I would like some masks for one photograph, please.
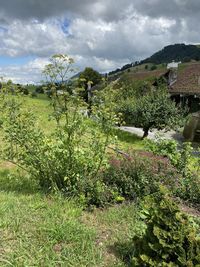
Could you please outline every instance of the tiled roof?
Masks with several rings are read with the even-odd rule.
[[[184,68],[180,68],[178,71],[177,77],[177,81],[171,86],[170,85],[169,92],[172,94],[200,94],[200,64],[198,63],[194,63],[189,65],[184,66]]]

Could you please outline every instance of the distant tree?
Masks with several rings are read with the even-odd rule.
[[[86,67],[84,71],[80,74],[80,79],[85,79],[85,84],[87,87],[87,84],[89,81],[92,82],[93,85],[95,85],[99,83],[99,81],[100,83],[102,79],[102,75],[100,73],[93,69],[89,67]]]
[[[150,129],[155,128],[159,130],[166,128],[174,129],[176,127],[182,125],[184,115],[184,111],[177,107],[175,102],[172,101],[169,97],[166,89],[161,87],[148,93],[139,99],[137,101],[132,111],[132,124],[137,127],[142,127],[144,132],[143,138],[147,137]]]
[[[187,56],[183,58],[183,62],[187,62],[186,63],[191,61],[191,58],[188,56]]]
[[[146,65],[145,66],[145,70],[148,70],[148,67],[150,66]]]
[[[91,83],[92,85],[93,86],[101,82],[102,80],[102,75],[98,72],[90,67],[86,67],[84,71],[80,74],[79,79],[79,86],[84,87],[85,90],[84,91],[82,94],[82,95],[86,101],[87,103],[88,101],[88,94],[87,90],[88,86],[88,83]]]
[[[156,65],[152,65],[150,69],[152,71],[157,69],[157,66]]]

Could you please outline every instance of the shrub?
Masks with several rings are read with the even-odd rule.
[[[44,94],[44,88],[42,86],[38,86],[37,88],[36,86],[35,92],[39,94]]]
[[[145,201],[143,204],[142,217],[145,221],[146,229],[143,234],[136,234],[133,239],[133,256],[132,260],[133,266],[153,266],[157,267],[162,266],[199,266],[200,262],[200,239],[197,232],[197,227],[194,221],[180,211],[174,201],[162,187],[160,192],[150,196],[146,197]]]
[[[184,142],[181,148],[175,140],[163,139],[158,137],[155,141],[146,140],[146,148],[150,151],[157,155],[160,155],[168,158],[173,166],[176,167],[179,172],[184,176],[186,176],[189,171],[189,166],[191,158],[191,153],[193,149],[190,142]]]
[[[181,179],[180,185],[177,189],[175,193],[176,193],[176,195],[184,200],[196,205],[197,203],[199,206],[200,202],[200,178],[199,174],[194,172],[191,172],[189,173]]]
[[[13,96],[7,93],[1,95],[1,110],[5,120],[4,126],[4,135],[5,147],[2,154],[3,158],[15,164],[29,173],[39,184],[44,191],[58,190],[70,197],[74,196],[84,198],[88,204],[102,205],[106,197],[102,196],[106,188],[103,182],[97,180],[97,176],[101,168],[105,168],[107,161],[106,149],[108,144],[112,143],[112,129],[118,120],[114,112],[111,111],[112,103],[102,94],[95,97],[99,100],[93,105],[92,110],[96,125],[99,125],[95,128],[88,128],[85,122],[86,120],[81,111],[87,108],[87,105],[79,95],[77,88],[72,92],[64,91],[62,95],[57,95],[57,84],[52,81],[51,86],[51,104],[52,110],[51,119],[55,121],[56,125],[55,129],[49,134],[44,133],[39,127],[36,119],[32,112],[23,107],[22,96]],[[52,63],[45,68],[45,75],[50,76],[49,79],[54,79],[52,72],[56,75],[63,73],[63,69],[69,70],[72,59],[62,55],[55,55],[52,59]]]
[[[110,160],[110,167],[103,172],[103,180],[105,184],[114,189],[119,194],[117,195],[129,200],[139,198],[157,191],[160,183],[167,185],[170,189],[174,189],[175,185],[179,182],[179,177],[176,171],[170,164],[168,160],[161,157],[156,156],[151,153],[145,152],[138,152],[130,154],[129,156],[124,156],[112,157]]]
[[[31,93],[31,97],[34,98],[38,97],[37,96],[37,92],[35,91]]]
[[[152,65],[150,69],[152,71],[157,69],[157,66],[156,65]]]
[[[200,177],[198,171],[199,170],[195,171],[196,167],[193,168],[191,165],[192,157],[192,153],[193,147],[192,149],[191,143],[186,143],[188,142],[183,143],[182,147],[178,147],[178,143],[173,140],[168,140],[159,138],[155,141],[151,141],[147,140],[146,145],[147,149],[152,152],[156,155],[161,155],[169,159],[172,165],[176,168],[179,174],[179,182],[173,190],[174,194],[186,201],[188,201],[194,204],[200,204]]]

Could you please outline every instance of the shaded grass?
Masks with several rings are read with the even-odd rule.
[[[87,224],[87,225],[96,229],[97,235],[97,239],[96,243],[99,248],[102,249],[102,253],[104,261],[103,266],[109,266],[107,267],[114,266],[122,267],[128,266],[127,263],[121,255],[125,252],[116,248],[116,245],[122,243],[126,240],[128,244],[132,239],[137,220],[136,213],[136,205],[133,203],[124,203],[121,205],[117,205],[105,210],[96,210],[91,213],[83,213],[82,217],[82,221]]]
[[[4,168],[1,167],[0,171],[0,192],[13,192],[16,194],[32,194],[40,191],[40,188],[37,182],[30,177],[27,173],[23,173],[20,171],[13,165],[13,166],[8,169]],[[4,163],[3,163],[4,165],[6,164]],[[7,162],[6,165],[7,167]],[[2,164],[0,165],[1,166],[2,166]]]
[[[69,201],[65,201],[61,198],[55,197],[47,197],[37,194],[27,196],[21,195],[16,195],[12,193],[4,194],[0,193],[0,198],[1,204],[0,208],[1,222],[1,232],[0,265],[3,266],[98,266],[101,258],[101,253],[95,248],[95,231],[80,223],[79,218],[82,210]]]
[[[135,220],[135,208],[134,204],[125,204],[102,210],[97,209],[92,212],[84,211],[82,207],[74,201],[65,198],[59,195],[45,195],[38,191],[37,186],[33,186],[34,182],[24,176],[19,176],[15,169],[10,170],[2,170],[0,174],[0,214],[1,218],[0,225],[0,266],[12,266],[16,267],[27,266],[48,266],[99,266],[126,266],[122,258],[118,257],[113,248],[116,242],[122,242],[124,239],[131,238]],[[12,172],[12,179],[7,176]]]

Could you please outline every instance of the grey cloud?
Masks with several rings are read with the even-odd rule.
[[[194,43],[199,43],[199,29],[198,25],[200,14],[200,0],[194,0],[90,0],[0,0],[0,36],[1,40],[0,47],[0,55],[14,56],[27,56],[31,55],[40,58],[48,57],[55,53],[66,53],[76,58],[81,69],[87,66],[92,66],[100,71],[105,71],[113,69],[131,61],[139,60],[149,56],[166,45],[179,42]],[[66,18],[70,20],[66,35],[63,31],[59,22]],[[28,77],[33,73],[34,81],[37,77],[39,72],[35,72],[29,66]],[[26,76],[24,68],[15,73],[18,76]]]
[[[137,11],[144,15],[146,15],[152,17],[162,17],[175,18],[173,19],[180,18],[186,18],[191,16],[195,16],[200,14],[200,1],[198,0],[170,0],[166,1],[160,0],[145,0],[141,1],[139,0],[135,0],[134,2],[133,0],[134,7]]]
[[[166,1],[160,0],[83,0],[34,0],[0,0],[1,11],[0,12],[0,17],[5,20],[6,16],[19,19],[32,19],[30,18],[45,19],[54,16],[59,16],[68,14],[72,14],[82,16],[86,19],[93,19],[100,18],[107,21],[121,20],[132,12],[138,12],[146,16],[154,17],[165,17],[177,19],[180,18],[186,18],[192,16],[196,16],[200,14],[200,0],[170,0]]]
[[[3,1],[5,0],[0,0],[1,11],[0,16],[0,20],[7,17],[17,19],[27,19],[36,18],[42,20],[54,16],[70,15],[81,16],[86,18],[95,19],[99,17],[107,21],[121,19],[127,14],[124,11],[124,7],[127,8],[131,5],[129,0],[112,0],[108,1],[104,0],[58,0],[57,1],[53,0],[11,0]]]

